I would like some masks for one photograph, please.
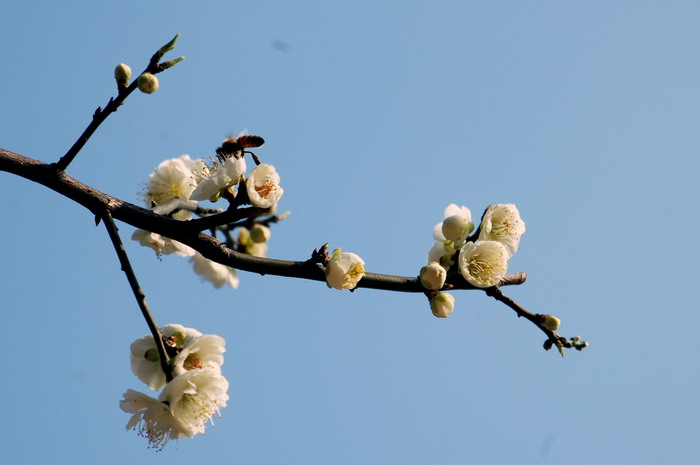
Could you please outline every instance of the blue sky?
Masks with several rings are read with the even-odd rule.
[[[241,273],[241,288],[217,290],[194,275],[185,261],[169,255],[161,261],[129,239],[133,228],[121,225],[128,251],[159,325],[178,323],[225,337],[228,349],[223,370],[230,382],[230,404],[207,434],[154,454],[134,432],[123,430],[129,417],[117,407],[123,391],[143,388],[129,370],[128,344],[147,333],[103,228],[96,228],[89,212],[41,186],[1,173],[7,215],[2,232],[1,285],[7,367],[0,393],[5,402],[0,433],[1,463],[172,463],[173,459],[252,464],[596,463],[687,464],[699,461],[698,287],[695,282],[698,183],[700,6],[697,2],[514,2],[122,2],[10,2],[3,9],[0,147],[48,162],[58,160],[83,130],[94,110],[114,95],[112,68],[121,61],[140,71],[154,51],[178,32],[182,35],[174,54],[187,60],[160,76],[161,89],[152,95],[135,94],[97,131],[67,173],[105,192],[138,204],[147,176],[161,160],[178,156],[209,157],[222,139],[245,129],[267,140],[259,155],[280,170],[285,193],[279,207],[294,214],[273,229],[269,257],[302,260],[325,242],[363,256],[370,271],[415,276],[432,244],[432,229],[448,203],[467,205],[477,217],[489,203],[516,203],[528,228],[509,269],[528,272],[528,283],[504,291],[533,312],[558,314],[564,336],[582,335],[593,345],[564,359],[541,349],[542,333],[481,292],[457,292],[455,313],[443,321],[431,316],[424,296],[371,291],[338,292],[320,283]]]

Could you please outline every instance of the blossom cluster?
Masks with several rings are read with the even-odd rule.
[[[225,343],[224,339],[215,335],[205,335],[196,330],[171,323],[159,329],[168,352],[173,354],[169,362],[173,378],[168,383],[161,367],[159,354],[152,335],[145,336],[131,343],[131,369],[136,376],[152,390],[163,390],[157,398],[129,389],[124,394],[119,406],[123,411],[133,414],[125,428],[134,429],[149,440],[149,447],[161,449],[172,439],[188,438],[205,432],[205,424],[215,415],[219,415],[221,408],[225,407],[228,400],[228,383],[221,373]]]
[[[203,214],[199,202],[207,200],[215,202],[223,197],[238,204],[248,204],[274,212],[284,191],[280,184],[280,176],[272,164],[259,164],[246,175],[245,146],[237,141],[245,139],[256,139],[261,146],[262,138],[241,135],[237,138],[227,138],[217,150],[217,158],[207,163],[202,159],[192,159],[187,155],[165,160],[150,174],[144,195],[144,202],[155,212],[168,215],[176,219],[184,221],[191,219],[194,213]],[[153,249],[158,257],[171,254],[188,258],[195,272],[218,288],[226,285],[237,289],[239,282],[236,270],[205,258],[193,249],[179,242],[152,232],[137,230],[131,237],[142,245]],[[251,222],[245,226],[235,225],[238,230],[238,238],[228,235],[225,241],[241,252],[262,257],[267,254],[267,242],[270,238],[270,230],[264,225]],[[221,230],[228,234],[232,227]]]
[[[435,242],[428,254],[427,265],[421,268],[419,278],[422,285],[430,291],[432,313],[438,317],[447,317],[454,310],[454,297],[440,291],[445,284],[448,272],[454,266],[466,281],[477,288],[486,288],[496,286],[506,274],[509,260],[518,250],[520,240],[525,231],[525,224],[514,204],[504,204],[488,205],[476,233],[470,210],[466,207],[451,204],[444,210],[444,220],[436,225],[433,231]]]

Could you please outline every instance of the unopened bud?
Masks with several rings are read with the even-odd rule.
[[[547,339],[544,343],[543,346],[544,350],[548,351],[552,348],[553,344],[551,340]]]
[[[543,320],[542,325],[546,328],[551,331],[555,331],[559,328],[560,324],[560,320],[558,317],[551,315],[543,315]]]
[[[258,243],[264,243],[268,241],[271,235],[270,229],[265,226],[261,225],[254,225],[250,230],[250,237],[253,242]]]
[[[151,94],[157,90],[159,86],[158,80],[156,76],[150,73],[143,73],[138,77],[137,83],[139,90],[147,94]]]
[[[454,215],[444,219],[442,226],[442,233],[447,240],[454,241],[458,241],[465,233],[469,231],[471,222],[470,224],[467,217],[463,215]]]
[[[115,68],[114,73],[115,78],[118,83],[128,84],[131,77],[131,70],[129,66],[125,64],[121,63]]]
[[[437,293],[430,301],[430,307],[433,315],[439,318],[445,318],[453,312],[454,308],[454,298],[451,294],[445,293]]]
[[[446,277],[446,269],[436,262],[433,262],[421,268],[419,276],[420,281],[423,286],[428,289],[437,290],[441,289],[445,283]]]
[[[238,242],[241,244],[245,245],[251,242],[250,231],[246,228],[241,228],[239,229],[238,238]]]

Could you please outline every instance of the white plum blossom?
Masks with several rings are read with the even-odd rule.
[[[199,183],[190,196],[190,199],[199,201],[208,199],[214,201],[218,200],[221,191],[237,184],[245,173],[246,169],[245,159],[243,157],[237,158],[234,156],[228,158],[222,163],[214,161],[211,166],[204,166],[201,172],[197,173],[199,178]]]
[[[150,207],[152,202],[158,205],[162,205],[176,198],[183,200],[188,200],[196,185],[196,182],[194,173],[202,170],[205,166],[203,160],[191,160],[188,154],[180,157],[171,159],[161,162],[154,172],[150,174],[148,183],[144,197],[146,204]],[[177,219],[185,220],[190,218],[191,212],[183,210],[173,215]]]
[[[434,290],[438,290],[442,288],[445,283],[447,274],[445,268],[436,262],[432,262],[420,269],[419,279],[424,288]]]
[[[152,232],[141,230],[136,230],[132,235],[131,239],[139,242],[141,246],[152,248],[158,256],[165,255],[174,254],[181,257],[193,256],[196,251],[188,246],[179,242]]]
[[[211,260],[207,259],[197,252],[190,259],[190,261],[193,265],[193,270],[204,279],[211,282],[216,288],[220,288],[227,284],[234,289],[238,287],[239,283],[239,279],[236,270],[227,266],[215,262]]]
[[[161,401],[140,392],[129,389],[123,394],[123,398],[120,402],[120,407],[124,412],[133,414],[126,426],[127,430],[134,428],[138,430],[138,433],[149,441],[149,447],[163,449],[170,440],[193,436],[173,415],[169,406]]]
[[[219,367],[224,363],[223,353],[225,352],[225,341],[222,337],[215,335],[208,334],[192,338],[183,346],[178,354],[172,358],[171,362],[173,370],[173,376],[177,376],[191,370],[204,368]]]
[[[520,240],[526,229],[525,223],[521,218],[518,210],[514,204],[498,204],[489,206],[482,219],[479,237],[479,241],[497,241],[503,244],[507,249],[511,257],[518,249]]]
[[[354,289],[365,273],[364,262],[357,254],[344,252],[340,249],[335,249],[330,260],[325,268],[326,279],[328,286],[339,290],[348,289]]]
[[[188,371],[176,377],[166,385],[159,397],[160,401],[168,403],[173,416],[183,428],[186,435],[205,434],[205,423],[212,420],[213,415],[220,415],[220,409],[225,407],[229,398],[227,392],[229,385],[228,381],[222,376],[219,368],[212,367]]]
[[[147,438],[151,447],[162,449],[172,439],[179,439],[205,433],[205,424],[215,415],[219,415],[221,408],[225,407],[228,400],[228,381],[222,376],[219,367],[209,367],[188,371],[176,377],[165,386],[158,399],[153,398],[137,391],[129,390],[123,395],[120,406],[123,411],[133,414],[126,426],[127,429],[138,428],[139,434]]]
[[[459,264],[459,270],[463,277],[472,285],[479,288],[485,288],[495,286],[498,284],[506,273],[508,265],[509,253],[505,246],[499,242],[493,241],[479,241],[475,242],[467,242],[460,251],[458,260]]]
[[[439,318],[445,318],[453,312],[455,299],[451,294],[445,293],[440,292],[431,298],[430,303],[430,307],[433,315]]]
[[[283,190],[280,186],[280,177],[273,165],[267,164],[260,164],[251,172],[246,182],[247,191],[251,204],[256,207],[263,208],[274,208],[277,204],[283,194]]]
[[[131,370],[137,378],[154,390],[161,389],[166,383],[166,379],[164,374],[160,365],[159,357],[154,340],[152,335],[148,335],[134,341],[130,347],[130,354]],[[161,334],[169,341],[171,346],[180,349],[191,345],[194,340],[203,337],[202,333],[194,329],[185,327],[178,324],[170,324],[160,328]],[[225,350],[222,345],[221,353]],[[186,364],[182,361],[181,365]]]

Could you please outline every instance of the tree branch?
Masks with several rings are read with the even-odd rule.
[[[291,261],[257,257],[234,251],[213,237],[197,232],[201,226],[200,220],[180,221],[153,212],[108,195],[82,183],[51,165],[0,148],[0,170],[14,174],[47,187],[85,207],[96,216],[101,216],[108,210],[114,218],[138,228],[156,233],[183,243],[200,252],[203,256],[216,262],[243,271],[326,282],[322,267],[309,261]],[[417,277],[406,277],[374,273],[367,273],[359,282],[358,287],[391,291],[423,293],[425,289],[420,285]],[[526,277],[525,273],[508,274],[500,284],[501,286],[522,284]],[[458,276],[451,283],[454,289],[478,289]]]
[[[139,284],[118,233],[118,229],[115,224],[109,211],[105,211],[99,218],[104,224],[114,248],[120,262],[122,271],[124,272],[144,318],[149,328],[154,339],[159,356],[159,361],[166,378],[166,382],[170,382],[173,378],[168,355],[159,329],[150,311],[146,302],[145,295]]]

